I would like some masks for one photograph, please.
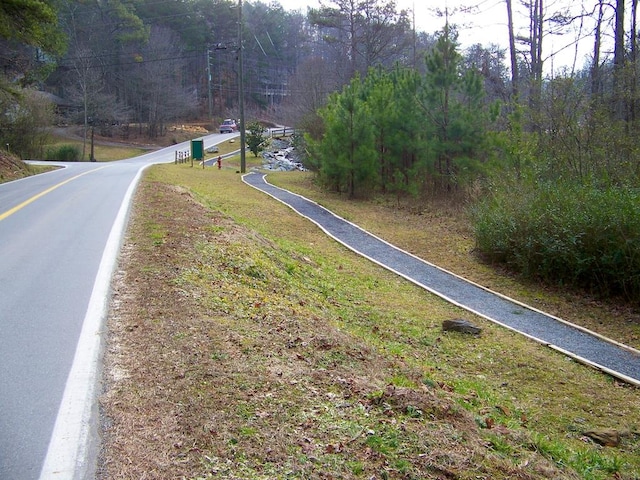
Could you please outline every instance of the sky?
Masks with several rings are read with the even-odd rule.
[[[504,0],[396,0],[398,9],[415,10],[416,30],[432,33],[442,29],[446,20],[434,14],[435,7],[443,10],[446,6],[450,12],[450,23],[458,25],[460,45],[464,48],[479,43],[485,46],[496,44],[504,48],[508,47],[508,37],[506,4]],[[545,71],[551,75],[565,67],[571,69],[575,62],[577,68],[584,64],[592,48],[593,41],[590,37],[578,43],[577,55],[574,44],[579,32],[575,31],[568,34],[545,38],[543,45],[543,58],[554,52],[556,53],[545,61]],[[319,7],[320,0],[276,0],[287,10],[301,10],[304,14],[308,7]],[[554,4],[564,4],[576,11],[580,10],[582,1],[558,0]],[[466,13],[461,10],[462,5],[473,6],[471,13]],[[526,28],[527,24],[525,17],[520,15],[521,27]],[[513,1],[514,9],[521,2]],[[325,0],[325,4],[331,4],[330,0]],[[515,11],[513,17],[519,17]]]

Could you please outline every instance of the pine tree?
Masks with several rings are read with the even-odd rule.
[[[423,112],[416,105],[417,94],[422,84],[422,79],[415,70],[397,68],[392,74],[394,105],[395,118],[393,120],[394,128],[389,136],[388,147],[390,155],[394,163],[394,171],[390,190],[394,191],[398,195],[406,193],[414,196],[421,190],[425,161],[429,156],[430,142],[426,140],[432,136],[431,127],[425,120]]]
[[[352,198],[358,195],[365,195],[376,186],[378,177],[376,166],[376,153],[372,126],[369,120],[370,110],[363,98],[363,87],[360,79],[357,75],[341,92],[331,96],[327,106],[320,112],[325,124],[325,134],[320,142],[313,148],[320,161],[319,170],[321,178],[325,184],[341,192],[346,192]]]
[[[457,34],[447,25],[438,40],[434,49],[426,58],[427,70],[418,102],[432,131],[431,145],[434,176],[434,185],[436,189],[449,191],[458,186],[464,173],[477,167],[480,148],[483,144],[487,119],[483,106],[483,86],[480,76],[473,70],[463,71],[461,65],[462,58],[457,49]]]
[[[380,67],[370,70],[364,82],[364,93],[370,112],[370,122],[373,130],[380,187],[384,191],[391,182],[395,168],[393,156],[390,152],[390,144],[398,117],[397,113],[394,88],[389,74]]]

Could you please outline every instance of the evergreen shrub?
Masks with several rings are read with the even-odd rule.
[[[503,264],[527,277],[539,279],[550,283],[584,288],[603,295],[622,295],[635,302],[640,301],[640,220],[639,209],[640,193],[637,189],[608,186],[583,185],[556,180],[541,184],[513,181],[510,188],[505,185],[494,190],[491,196],[474,207],[473,218],[477,251],[487,260]]]
[[[80,161],[81,159],[81,150],[78,146],[74,145],[62,145],[57,147],[51,148],[47,150],[46,155],[47,160],[51,160],[71,162]]]

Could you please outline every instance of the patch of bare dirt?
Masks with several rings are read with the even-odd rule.
[[[268,300],[243,297],[244,283],[260,273],[247,268],[242,259],[216,254],[241,244],[247,251],[276,246],[221,214],[202,207],[185,190],[160,184],[143,183],[138,192],[128,235],[114,282],[105,365],[105,391],[101,401],[105,424],[99,479],[242,478],[435,478],[572,478],[532,451],[518,450],[517,461],[502,458],[490,448],[473,416],[459,407],[447,386],[389,387],[384,380],[399,373],[418,382],[422,375],[392,357],[384,356],[336,328],[326,319],[305,308],[305,300],[290,293],[264,292],[273,296]],[[511,431],[495,432],[509,442]],[[244,268],[249,276],[238,279]]]
[[[7,152],[0,151],[0,183],[14,180],[28,176],[32,174],[28,166],[20,160],[12,155],[5,153]]]

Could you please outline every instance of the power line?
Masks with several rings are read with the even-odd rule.
[[[108,64],[98,63],[87,66],[86,68],[103,68],[133,65],[140,65],[144,64],[178,60],[186,60],[200,57],[195,53],[194,55],[189,55],[168,57],[127,61]],[[72,63],[67,64],[63,62],[58,65],[63,68],[72,68],[76,65]],[[88,57],[74,57],[78,61],[97,57],[92,56]],[[128,56],[134,54],[123,54]],[[68,60],[72,61],[75,59],[70,59]]]

